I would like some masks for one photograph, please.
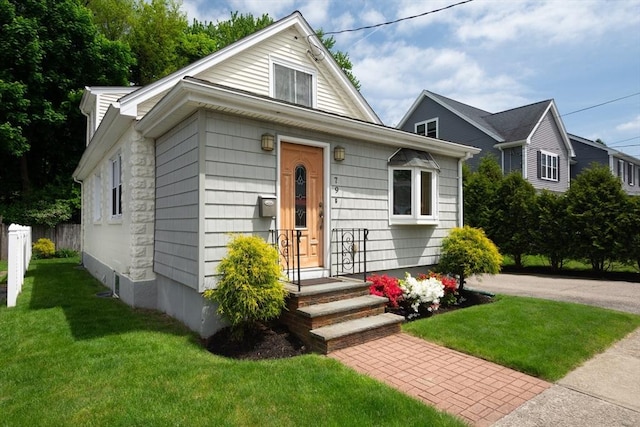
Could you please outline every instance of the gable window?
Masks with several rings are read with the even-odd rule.
[[[628,163],[627,177],[629,186],[633,186],[634,184],[634,167],[633,163]]]
[[[401,149],[389,160],[390,214],[390,224],[412,224],[437,225],[438,221],[437,197],[438,191],[438,177],[439,167],[429,153],[406,149]]]
[[[417,134],[427,136],[427,137],[438,138],[438,118],[420,122],[415,124],[415,131]]]
[[[538,151],[538,164],[539,178],[544,180],[555,181],[559,181],[559,155],[543,151]]]
[[[111,195],[110,199],[111,207],[111,216],[114,218],[119,218],[122,214],[122,183],[121,176],[122,172],[121,163],[121,155],[119,154],[111,160],[110,170],[111,172]]]
[[[309,107],[313,107],[313,91],[314,83],[312,74],[301,70],[288,67],[274,62],[273,67],[273,97],[285,101]]]
[[[94,176],[93,201],[93,217],[94,221],[100,221],[102,212],[102,182],[100,173]]]

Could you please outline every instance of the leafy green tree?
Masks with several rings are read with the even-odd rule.
[[[452,229],[449,235],[443,241],[441,254],[438,269],[442,272],[456,274],[459,278],[459,290],[464,289],[465,279],[471,275],[480,274],[495,274],[499,273],[502,262],[502,258],[496,246],[485,234],[483,230],[467,226],[463,226],[465,227]]]
[[[619,225],[621,214],[625,211],[626,195],[622,189],[620,180],[612,175],[608,167],[594,163],[577,176],[567,193],[568,205],[567,210],[573,236],[573,247],[577,256],[589,260],[595,272],[602,272],[613,258],[616,250],[616,242],[620,241],[624,232]]]
[[[564,261],[572,256],[572,234],[567,212],[567,198],[563,195],[551,192],[547,190],[544,190],[536,196],[534,226],[532,229],[534,252],[547,258],[550,263],[552,268],[556,270],[562,268]]]
[[[25,223],[24,209],[33,209],[40,202],[45,208],[62,204],[73,207],[74,187],[71,174],[84,149],[85,121],[78,109],[82,89],[86,84],[103,85],[119,85],[128,83],[129,68],[133,59],[127,46],[120,42],[110,41],[96,31],[90,11],[75,0],[34,0],[28,1],[0,0],[0,152],[0,180],[3,184],[0,188],[0,213],[7,221],[20,220]],[[53,208],[45,217],[50,217],[59,208]]]
[[[497,161],[493,156],[485,156],[480,161],[477,171],[471,172],[466,164],[463,170],[464,194],[464,218],[465,224],[474,227],[481,228],[486,230],[493,221],[493,210],[494,202],[499,186],[503,179],[503,175],[500,166]]]
[[[532,231],[535,223],[533,213],[535,202],[535,188],[518,173],[509,173],[502,181],[496,193],[491,221],[487,226],[487,235],[493,240],[503,253],[511,255],[517,267],[522,267],[522,255],[530,253],[532,246]]]
[[[616,254],[615,259],[629,265],[635,265],[640,272],[640,196],[628,196],[625,204],[625,208],[619,218],[618,224],[619,232],[619,239],[616,243]]]
[[[334,37],[332,36],[327,37],[321,28],[320,30],[316,30],[316,34],[326,48],[326,49],[330,51],[334,59],[344,73],[358,91],[360,90],[361,85],[359,81],[352,72],[353,65],[351,61],[348,53],[341,51],[335,51],[334,48],[336,42]]]

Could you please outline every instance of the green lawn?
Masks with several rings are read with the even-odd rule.
[[[0,425],[33,426],[166,426],[187,425],[246,426],[369,425],[462,426],[459,420],[422,404],[391,388],[359,374],[324,356],[312,355],[273,361],[237,361],[214,356],[203,349],[196,337],[177,322],[159,313],[132,309],[118,300],[95,297],[104,288],[77,265],[77,259],[33,260],[16,308],[0,308]]]
[[[404,331],[436,343],[504,365],[525,373],[551,381],[558,380],[596,354],[602,352],[612,344],[640,326],[640,316],[582,305],[536,299],[500,295],[494,303],[467,308],[408,323],[403,326]]]

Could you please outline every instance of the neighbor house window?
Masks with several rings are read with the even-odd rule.
[[[390,224],[415,224],[436,225],[438,220],[438,177],[439,167],[429,153],[406,149],[401,149],[389,160],[390,216]]]
[[[121,156],[119,153],[116,157],[111,160],[111,217],[120,217],[122,214],[122,181],[121,177],[122,173],[121,162]]]
[[[94,182],[93,191],[93,217],[94,221],[100,221],[102,212],[102,182],[100,174],[95,174],[93,182]]]
[[[301,70],[292,68],[276,63],[273,66],[273,97],[282,100],[297,104],[303,105],[309,107],[313,107],[313,89],[314,83],[312,74]]]
[[[415,127],[415,131],[417,134],[426,136],[434,138],[438,138],[438,118],[416,123]]]
[[[538,164],[539,170],[539,177],[544,180],[559,181],[559,155],[543,151],[539,151],[539,160]]]
[[[627,177],[629,186],[633,186],[634,184],[634,164],[632,163],[628,163]]]
[[[618,164],[617,175],[620,179],[624,181],[624,161],[622,160],[618,160]]]

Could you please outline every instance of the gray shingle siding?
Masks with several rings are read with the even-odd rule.
[[[576,178],[580,172],[589,167],[593,162],[603,165],[609,166],[609,155],[604,146],[601,148],[593,147],[591,146],[572,139],[572,143],[576,157],[575,158],[575,162],[572,166],[571,171],[571,178],[572,180]]]
[[[475,156],[467,162],[471,168],[475,169],[479,163],[480,157],[488,155],[489,153],[493,154],[496,159],[500,162],[500,151],[493,147],[498,141],[497,141],[441,105],[426,96],[410,117],[408,117],[401,129],[410,132],[415,132],[415,124],[421,122],[432,119],[438,118],[438,139],[449,141],[472,146],[483,149],[480,156]]]
[[[546,188],[552,191],[563,192],[567,190],[569,185],[568,178],[568,152],[566,147],[562,142],[562,137],[561,132],[554,120],[550,111],[548,111],[531,138],[531,142],[527,149],[527,171],[528,179],[536,189]],[[539,178],[538,170],[539,166],[537,153],[542,150],[558,156],[559,173],[557,182]]]

